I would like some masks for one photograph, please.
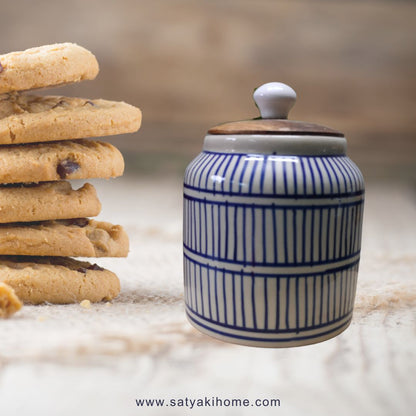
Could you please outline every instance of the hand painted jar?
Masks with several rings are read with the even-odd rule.
[[[228,342],[259,347],[287,347],[311,344],[332,338],[346,329],[351,321],[355,295],[360,253],[364,195],[363,177],[356,165],[346,156],[346,141],[342,133],[317,124],[287,120],[287,116],[296,99],[296,93],[284,83],[268,83],[254,91],[254,97],[261,114],[259,119],[227,123],[211,128],[205,138],[202,153],[196,157],[186,169],[184,183],[184,277],[186,314],[191,324],[204,333]]]

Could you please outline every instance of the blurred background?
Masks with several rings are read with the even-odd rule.
[[[415,121],[416,65],[416,2],[399,0],[352,0],[346,1],[312,0],[238,0],[130,0],[12,1],[0,0],[0,54],[44,44],[69,41],[78,43],[93,51],[100,64],[100,72],[96,80],[46,91],[47,93],[127,101],[143,110],[143,128],[136,134],[113,137],[109,139],[123,151],[127,164],[126,174],[182,174],[187,164],[201,150],[203,138],[208,128],[221,122],[250,118],[258,115],[251,96],[254,88],[266,82],[277,81],[288,83],[297,91],[298,100],[289,118],[324,124],[344,132],[349,142],[349,155],[359,165],[367,179],[416,180],[416,125]]]

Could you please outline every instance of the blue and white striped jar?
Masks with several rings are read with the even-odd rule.
[[[360,255],[364,194],[363,178],[358,168],[346,155],[346,141],[342,134],[321,126],[272,118],[272,120],[254,120],[250,122],[231,123],[211,129],[205,138],[203,150],[187,168],[184,181],[184,275],[186,311],[189,321],[202,332],[225,341],[246,345],[266,347],[285,347],[311,344],[331,338],[348,327],[352,316]],[[279,88],[277,96],[281,99],[282,94],[293,95],[284,84],[273,83],[260,87],[267,90]],[[262,104],[258,103],[264,119]],[[282,111],[281,103],[276,106]]]

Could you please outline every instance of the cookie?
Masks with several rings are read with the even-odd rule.
[[[23,51],[13,52],[0,55],[0,93],[47,87],[76,82],[89,79],[93,79],[97,76],[99,69],[98,63],[94,55],[86,49],[78,45],[71,43],[63,43],[42,46],[28,49]]]
[[[0,255],[59,256],[84,257],[126,257],[129,249],[129,242],[127,234],[121,226],[92,220],[84,218],[50,221],[26,223],[0,224]]]
[[[47,182],[36,184],[0,185],[0,223],[21,222],[27,222],[97,216],[100,213],[101,205],[95,189],[91,184],[87,183],[77,190],[72,189],[71,184],[66,181],[57,181],[55,182]]]
[[[6,184],[11,183],[33,183],[66,179],[107,178],[121,176],[124,170],[124,160],[118,149],[108,143],[83,139],[78,140],[44,143],[13,145],[0,146],[0,183]]]
[[[56,257],[0,256],[0,281],[12,287],[19,298],[23,303],[38,304],[47,302],[57,304],[77,303],[86,299],[92,302],[98,302],[115,298],[120,293],[120,283],[118,278],[115,274],[96,265],[68,258]]]
[[[80,98],[56,96],[46,96],[28,95],[17,93],[0,95],[0,144],[26,143],[74,139],[112,135],[134,132],[139,129],[141,122],[141,111],[137,108],[126,103],[97,99],[92,100]]]
[[[16,295],[14,289],[8,285],[0,281],[0,318],[7,318],[11,316],[16,312],[21,309],[22,305],[21,301],[19,299]]]

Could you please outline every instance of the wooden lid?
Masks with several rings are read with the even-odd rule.
[[[329,136],[344,137],[344,134],[336,130],[320,125],[306,122],[280,119],[252,119],[226,123],[215,126],[209,129],[208,133],[213,135],[226,134],[262,134],[285,135],[310,135]]]
[[[263,85],[255,90],[253,97],[261,114],[261,118],[226,123],[215,126],[208,130],[208,134],[217,135],[228,134],[253,135],[257,134],[266,135],[304,135],[344,137],[343,133],[325,126],[307,122],[287,120],[288,114],[296,100],[296,93],[292,88],[282,83],[272,82]]]

